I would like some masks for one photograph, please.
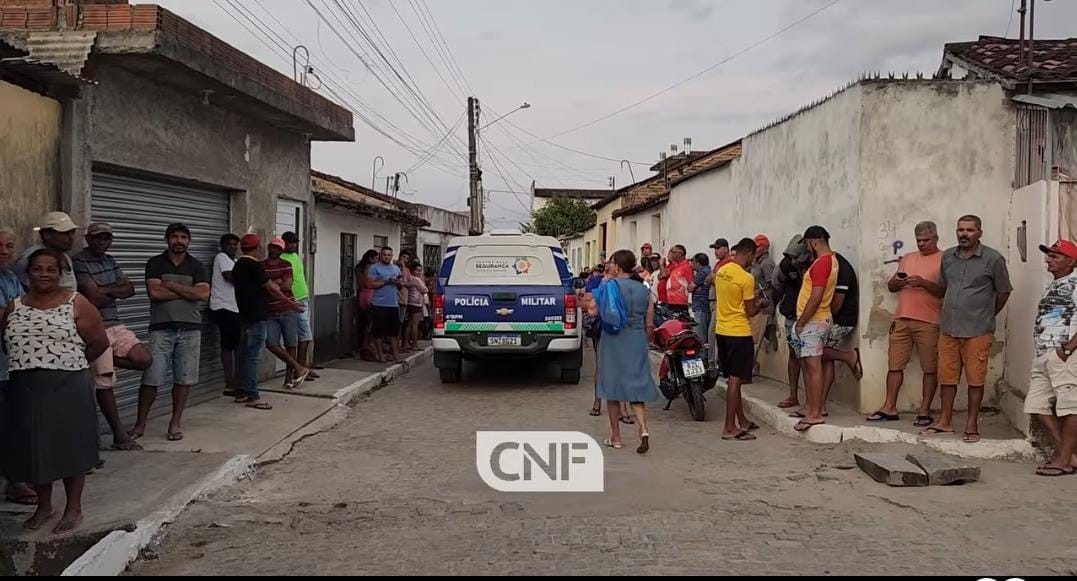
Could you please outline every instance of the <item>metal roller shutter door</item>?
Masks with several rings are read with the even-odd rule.
[[[192,230],[192,242],[189,252],[201,261],[210,273],[221,235],[230,231],[229,196],[226,192],[148,179],[94,172],[92,189],[92,217],[94,221],[107,221],[115,228],[115,241],[110,252],[136,286],[136,296],[119,302],[119,314],[122,321],[144,341],[148,339],[150,301],[145,286],[144,271],[147,260],[167,249],[163,237],[167,225],[174,222],[184,222]],[[206,304],[200,367],[200,383],[192,389],[190,405],[216,396],[223,382],[223,370],[220,362],[218,333],[210,323]],[[125,422],[130,423],[136,415],[141,373],[123,370],[119,374],[115,390],[119,409]],[[171,409],[171,389],[161,389],[154,408],[154,415]]]

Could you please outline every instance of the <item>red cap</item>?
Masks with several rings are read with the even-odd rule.
[[[278,237],[273,238],[269,244],[271,246],[276,246],[282,249],[284,249],[287,247],[285,242],[282,237],[278,236]]]
[[[241,249],[246,250],[251,250],[259,248],[261,245],[261,239],[257,234],[249,233],[241,237],[240,244]]]
[[[1060,240],[1050,247],[1043,245],[1040,246],[1040,250],[1045,253],[1057,253],[1072,259],[1077,260],[1077,244],[1068,240]]]
[[[769,239],[766,235],[760,234],[754,238],[755,243],[756,241],[757,246],[762,247],[769,248],[771,247],[771,243]]]

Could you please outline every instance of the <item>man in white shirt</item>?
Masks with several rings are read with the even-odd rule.
[[[239,236],[229,233],[220,238],[220,251],[214,259],[211,281],[210,311],[211,319],[220,331],[221,343],[221,359],[225,374],[226,386],[225,397],[238,397],[236,378],[236,352],[241,339],[241,326],[235,292],[231,277],[240,241]]]

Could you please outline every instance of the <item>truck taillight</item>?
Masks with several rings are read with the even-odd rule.
[[[435,295],[434,308],[434,324],[436,329],[441,330],[445,330],[445,297],[441,294]]]
[[[565,299],[565,304],[564,325],[566,330],[575,330],[577,326],[577,298],[575,294],[566,294]]]

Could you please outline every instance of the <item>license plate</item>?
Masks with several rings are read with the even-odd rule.
[[[487,341],[487,345],[492,347],[513,346],[522,346],[522,341],[520,335],[493,335],[488,337]]]
[[[706,371],[704,363],[702,359],[687,359],[682,361],[682,368],[686,378],[691,379],[706,375]]]

